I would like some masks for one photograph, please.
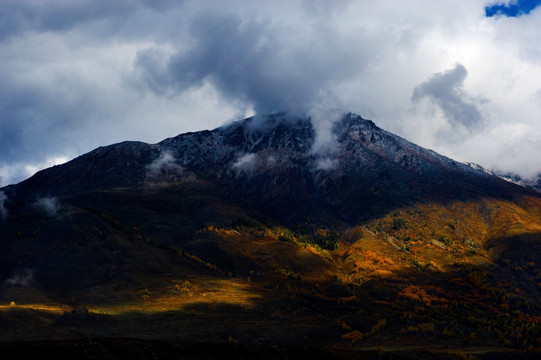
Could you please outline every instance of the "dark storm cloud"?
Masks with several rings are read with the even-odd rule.
[[[85,122],[91,121],[92,116],[96,116],[97,107],[90,89],[85,89],[73,78],[54,79],[47,85],[19,81],[16,77],[4,74],[0,78],[2,82],[0,89],[0,109],[2,109],[0,129],[0,151],[4,161],[15,162],[38,158],[42,161],[49,152],[61,152],[72,146],[70,136],[73,130],[86,126]],[[50,141],[50,134],[55,134],[55,141]],[[71,89],[77,89],[76,93],[70,93]]]
[[[173,0],[156,1],[148,0],[122,0],[64,1],[60,0],[36,1],[7,0],[0,2],[0,41],[28,30],[41,31],[67,31],[81,24],[113,18],[130,17],[141,7],[147,7],[161,12],[181,2]]]
[[[71,29],[77,24],[119,15],[131,12],[132,6],[126,1],[109,1],[103,0],[83,2],[79,1],[67,2],[52,1],[50,2],[42,2],[8,1],[10,0],[0,3],[0,37],[3,39],[28,30],[47,31],[63,31]]]
[[[361,70],[368,57],[351,39],[344,38],[324,26],[307,26],[303,28],[283,28],[279,24],[267,22],[244,21],[239,17],[232,15],[205,14],[197,17],[190,24],[191,45],[187,50],[181,49],[163,62],[163,55],[158,49],[147,49],[138,53],[136,64],[142,80],[154,91],[159,94],[181,92],[200,86],[208,81],[228,99],[252,104],[256,113],[269,113],[279,111],[294,113],[304,113],[323,100],[328,101],[332,97],[330,85],[354,75]],[[357,42],[362,34],[357,34]]]
[[[467,70],[463,65],[457,64],[454,68],[441,73],[435,73],[427,80],[416,87],[413,92],[412,101],[416,103],[425,98],[429,99],[442,110],[445,117],[453,126],[460,124],[469,129],[473,129],[477,128],[482,124],[483,118],[475,102],[463,89],[463,83],[467,76]]]
[[[121,50],[116,49],[132,40],[138,41],[143,31],[149,31],[153,17],[163,16],[166,11],[181,4],[183,1],[121,0],[116,1],[102,0],[89,1],[81,0],[67,1],[59,0],[29,1],[8,0],[0,2],[0,93],[0,168],[29,161],[37,164],[60,154],[70,154],[75,148],[89,150],[96,142],[89,146],[84,143],[91,143],[88,129],[108,125],[114,115],[115,101],[107,100],[106,92],[117,94],[119,104],[125,97],[118,86],[115,90],[114,76],[104,77],[100,72],[116,75],[106,53],[116,51],[123,55]],[[106,37],[115,37],[119,42],[106,47]],[[141,10],[150,15],[135,18]],[[5,184],[4,179],[0,178],[0,186]],[[113,132],[110,127],[106,133]]]

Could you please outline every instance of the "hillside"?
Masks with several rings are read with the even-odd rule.
[[[136,142],[126,142],[96,149],[65,164],[47,169],[16,185],[3,188],[7,216],[0,226],[1,323],[0,333],[5,341],[93,338],[131,338],[198,343],[256,344],[371,351],[380,348],[399,357],[414,349],[447,357],[449,350],[481,351],[541,350],[541,196],[533,192],[420,147],[377,127],[374,123],[350,113],[332,126],[330,140],[322,146],[310,119],[292,119],[280,114],[267,117],[263,123],[252,117],[211,131],[182,134],[153,145]]]

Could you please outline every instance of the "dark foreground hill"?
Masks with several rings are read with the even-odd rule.
[[[210,131],[183,134],[152,145],[136,142],[127,142],[100,148],[64,164],[40,172],[24,182],[3,188],[7,216],[0,226],[0,265],[1,289],[0,332],[4,341],[92,338],[130,338],[163,340],[186,343],[242,344],[329,349],[348,351],[381,348],[381,352],[412,351],[452,356],[516,349],[541,350],[541,197],[533,192],[417,146],[350,113],[334,124],[330,131],[315,130],[310,119],[290,119],[280,114],[261,119],[251,118]],[[450,353],[460,347],[467,353]]]

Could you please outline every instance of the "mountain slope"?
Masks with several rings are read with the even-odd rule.
[[[268,213],[272,216],[284,216],[283,209],[292,207],[302,214],[353,223],[393,207],[428,199],[442,201],[486,196],[511,198],[518,193],[527,193],[492,176],[419,147],[381,129],[358,116],[349,114],[333,126],[333,138],[322,152],[315,150],[317,135],[309,119],[291,120],[282,115],[271,116],[263,125],[256,127],[252,118],[210,131],[183,134],[154,145],[132,142],[121,143],[97,149],[66,164],[45,170],[18,185],[3,189],[11,201],[21,195],[27,203],[29,196],[71,196],[80,192],[147,185],[164,181],[170,183],[209,182],[223,193],[231,195],[229,200],[242,198],[246,205]]]
[[[51,321],[20,308],[30,325],[12,338],[59,336],[129,334],[134,337],[219,342],[232,338],[245,343],[263,342],[329,346],[420,344],[467,344],[541,348],[541,287],[541,198],[538,194],[415,145],[354,114],[347,114],[326,131],[314,127],[310,119],[291,119],[279,113],[262,119],[251,118],[209,131],[182,134],[155,144],[127,142],[99,148],[60,166],[47,169],[18,184],[1,189],[7,198],[5,206],[9,214],[0,227],[0,237],[4,250],[0,255],[1,296],[5,303],[36,305],[44,301],[63,315],[51,315]],[[72,314],[62,308],[66,305],[87,307],[91,312]],[[0,311],[9,324],[13,314]],[[152,324],[160,324],[161,332],[155,332]]]

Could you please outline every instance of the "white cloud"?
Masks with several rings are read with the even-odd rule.
[[[60,204],[57,199],[58,198],[52,197],[44,197],[36,200],[36,202],[32,205],[36,208],[42,211],[47,215],[51,217],[55,217],[58,216],[60,209]]]
[[[322,156],[332,154],[336,152],[338,145],[338,141],[336,136],[333,132],[333,127],[336,121],[340,119],[345,114],[341,111],[331,109],[318,107],[316,108],[312,108],[307,114],[310,118],[315,132],[315,136],[313,145],[310,151],[313,154]]]
[[[316,170],[330,170],[335,169],[338,165],[338,160],[336,159],[331,158],[327,157],[322,157],[324,158],[317,158],[316,161]]]
[[[147,166],[147,179],[152,180],[158,180],[165,176],[178,176],[182,174],[183,170],[181,166],[176,163],[176,160],[173,155],[169,152],[166,151],[162,153],[161,152],[160,156]]]
[[[256,162],[256,154],[252,153],[248,153],[240,156],[237,159],[232,165],[233,170],[234,169],[248,171],[252,169]]]
[[[541,107],[541,89],[539,89],[534,93],[532,94],[530,98],[532,102],[533,102],[539,106]]]
[[[541,143],[541,130],[526,123],[515,123],[503,123],[488,130],[465,140],[459,153],[458,150],[454,156],[457,160],[464,161],[467,159],[477,163],[482,163],[486,168],[504,171],[511,171],[515,173],[519,173],[526,178],[531,177],[538,173],[541,166],[541,159],[538,151],[531,151]],[[480,142],[484,147],[483,151],[478,150]],[[457,150],[449,148],[447,150],[450,154]],[[495,155],[488,158],[486,157],[486,153]]]
[[[54,156],[49,158],[48,158],[41,162],[19,162],[14,164],[0,165],[0,186],[3,186],[16,183],[33,175],[40,170],[56,165],[62,164],[68,161],[69,157],[62,156],[58,157]]]

